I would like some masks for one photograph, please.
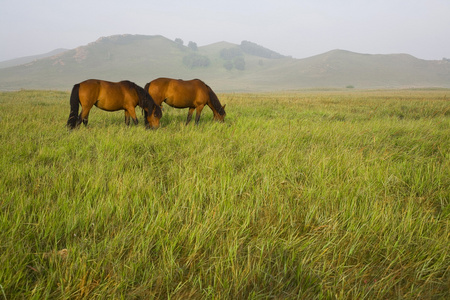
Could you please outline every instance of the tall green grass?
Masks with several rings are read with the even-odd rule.
[[[161,128],[155,131],[144,130],[142,115],[139,126],[126,127],[122,112],[110,113],[93,108],[88,127],[70,131],[64,127],[69,113],[69,93],[48,91],[25,91],[0,93],[0,299],[87,298],[178,298],[231,299],[243,298],[360,299],[445,299],[449,297],[450,104],[447,90],[353,91],[307,91],[271,94],[219,94],[222,104],[228,104],[225,124],[214,123],[209,109],[204,110],[199,126],[184,126],[187,111],[165,107]]]

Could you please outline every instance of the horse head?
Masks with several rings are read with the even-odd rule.
[[[147,129],[155,129],[159,128],[160,124],[160,120],[162,116],[162,112],[161,107],[153,103],[151,103],[146,107],[144,107],[145,121],[145,122]]]
[[[144,112],[146,128],[149,129],[155,129],[159,128],[160,124],[160,120],[162,116],[162,111],[160,107],[161,106],[156,105],[151,95],[141,88],[139,88],[138,91],[140,98],[140,104],[143,109]]]
[[[226,104],[222,106],[221,105],[221,109],[215,113],[214,114],[214,120],[220,122],[224,122],[224,119],[226,115],[225,108]]]

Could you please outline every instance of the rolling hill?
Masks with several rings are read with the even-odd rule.
[[[304,59],[296,59],[282,55],[253,43],[244,41],[239,45],[226,42],[220,42],[197,48],[195,44],[186,46],[161,36],[129,35],[116,35],[102,38],[87,45],[38,59],[34,59],[23,64],[0,69],[0,90],[33,89],[51,89],[70,90],[73,84],[89,78],[96,78],[114,81],[127,79],[143,85],[155,78],[164,76],[184,79],[199,78],[205,81],[217,91],[264,91],[291,90],[316,87],[343,88],[350,86],[361,88],[450,87],[450,62],[421,60],[406,54],[378,55],[362,54],[341,50],[336,50]]]

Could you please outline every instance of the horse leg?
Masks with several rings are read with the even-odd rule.
[[[196,111],[196,113],[195,124],[198,125],[200,118],[202,110],[204,106],[205,105],[199,105],[201,106],[197,106]]]
[[[78,115],[75,126],[76,127],[80,126],[81,122],[82,124],[81,114],[82,112]]]
[[[89,111],[90,113],[90,108],[86,107],[82,107],[82,110],[79,116],[77,123],[77,125],[81,124],[82,121],[83,123],[86,127],[88,123]]]
[[[127,110],[126,111],[131,118],[132,118],[135,125],[138,125],[138,120],[136,115],[135,108],[133,107],[131,107]]]
[[[193,113],[195,108],[189,108],[187,119],[186,125],[188,125],[191,120],[192,116]]]
[[[129,126],[130,120],[130,115],[128,111],[126,109],[125,111],[125,123],[128,127]]]

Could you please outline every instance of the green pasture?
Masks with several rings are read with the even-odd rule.
[[[450,205],[450,90],[332,90],[253,94],[218,94],[228,113],[224,124],[213,122],[210,109],[205,107],[199,126],[185,126],[187,111],[165,107],[160,130],[145,130],[143,117],[138,109],[139,125],[125,126],[123,112],[105,112],[93,107],[88,126],[69,132],[65,126],[69,112],[69,92],[25,90],[0,94],[0,299],[338,299],[450,299]]]

